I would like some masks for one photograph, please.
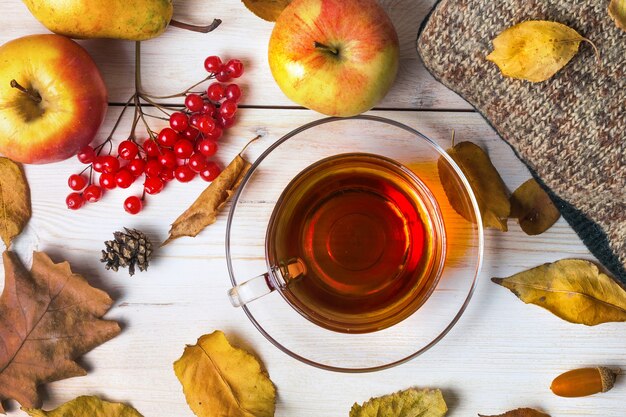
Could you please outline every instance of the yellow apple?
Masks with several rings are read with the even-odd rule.
[[[90,143],[95,136],[104,118],[107,108],[107,91],[99,70],[90,56],[79,44],[63,36],[48,34],[27,36],[10,41],[0,47],[0,153],[18,162],[27,163],[48,163],[65,159],[75,154],[81,148]]]
[[[298,104],[327,115],[347,117],[369,110],[386,95],[396,76],[399,58],[399,41],[391,20],[375,0],[294,0],[278,17],[269,42],[269,64],[273,77],[285,95]]]

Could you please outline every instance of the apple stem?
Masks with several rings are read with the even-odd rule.
[[[27,89],[22,86],[14,79],[10,82],[11,88],[15,88],[25,94],[36,103],[40,103],[42,101],[42,97],[37,92],[30,89]]]
[[[330,52],[332,54],[335,56],[339,56],[339,52],[337,48],[333,48],[319,42],[315,41],[314,43],[314,47],[317,49],[319,49]]]
[[[195,32],[204,33],[208,33],[216,29],[223,21],[219,19],[214,19],[212,23],[208,25],[204,26],[193,25],[176,20],[172,19],[170,22],[170,26],[171,26]]]

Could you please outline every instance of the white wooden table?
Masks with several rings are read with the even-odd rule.
[[[105,289],[117,300],[107,317],[122,322],[123,333],[80,359],[90,375],[49,384],[42,390],[46,408],[51,408],[82,394],[95,394],[111,400],[129,402],[147,417],[192,416],[171,366],[182,353],[185,344],[193,344],[200,335],[222,328],[235,344],[254,350],[263,361],[278,389],[277,417],[347,417],[351,404],[410,387],[441,387],[453,417],[495,414],[523,406],[542,408],[553,416],[626,416],[626,383],[620,381],[610,393],[582,399],[559,399],[548,390],[551,380],[563,371],[587,365],[626,366],[626,325],[613,323],[590,328],[566,323],[537,307],[524,305],[506,290],[488,281],[493,276],[505,276],[542,263],[569,257],[594,259],[563,219],[542,236],[528,237],[512,221],[509,233],[487,231],[485,262],[474,298],[458,325],[434,348],[413,361],[384,372],[351,375],[331,373],[306,366],[280,352],[257,333],[242,311],[231,307],[225,295],[229,285],[224,254],[225,216],[195,239],[183,239],[157,252],[149,271],[131,278],[125,273],[106,272],[98,260],[104,241],[110,239],[114,231],[126,226],[142,229],[157,242],[165,239],[169,223],[193,201],[206,184],[199,180],[189,185],[175,184],[154,199],[138,217],[124,213],[121,201],[132,192],[111,192],[102,202],[71,213],[65,206],[67,176],[80,168],[74,159],[58,164],[26,167],[32,193],[33,216],[24,234],[15,242],[15,250],[28,261],[32,250],[46,250],[56,262],[66,259],[95,286]],[[211,54],[243,59],[247,70],[240,83],[245,87],[245,109],[241,110],[239,121],[223,141],[219,156],[226,164],[250,137],[262,132],[264,147],[294,128],[322,116],[294,106],[277,88],[266,65],[267,43],[273,25],[251,15],[238,0],[175,0],[176,18],[200,24],[219,16],[225,22],[213,34],[198,34],[170,28],[162,37],[143,43],[143,79],[146,90],[159,94],[174,93],[203,77],[202,59]],[[454,128],[458,140],[471,140],[486,148],[511,191],[531,175],[510,149],[468,104],[434,80],[423,67],[415,50],[416,32],[434,0],[386,0],[385,4],[401,38],[401,64],[398,79],[391,92],[373,113],[406,123],[445,144]],[[81,41],[94,57],[103,72],[110,94],[111,108],[100,138],[110,129],[123,103],[132,92],[133,42],[107,40]],[[0,43],[28,34],[47,32],[19,0],[0,0]],[[8,416],[24,416],[12,402]]]

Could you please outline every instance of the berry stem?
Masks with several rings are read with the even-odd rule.
[[[194,88],[207,81],[211,79],[215,78],[215,74],[212,73],[200,81],[194,84],[182,92],[170,95],[160,96],[156,96],[145,93],[142,93],[142,98],[149,102],[146,98],[157,99],[166,99],[173,98],[182,97],[186,95],[191,92]],[[200,94],[205,92],[203,91],[198,93]]]
[[[211,24],[204,26],[193,25],[176,20],[172,19],[170,22],[170,26],[176,27],[182,29],[202,33],[208,33],[216,29],[222,22],[220,19],[214,19]]]
[[[25,94],[32,100],[36,103],[40,103],[42,100],[42,98],[39,93],[29,88],[29,89],[24,88],[23,86],[18,83],[15,79],[12,79],[10,83],[11,87],[16,89]]]

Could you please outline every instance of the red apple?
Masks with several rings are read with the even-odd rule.
[[[95,136],[104,118],[107,108],[107,91],[100,73],[93,60],[81,46],[64,36],[49,34],[27,36],[10,41],[0,47],[0,153],[18,162],[35,164],[59,161],[76,154],[79,149],[90,143]]]
[[[273,30],[269,44],[269,62],[272,73],[281,90],[294,102],[324,114],[334,116],[351,116],[369,110],[386,95],[396,76],[399,58],[399,43],[397,34],[388,16],[375,0],[294,0],[280,15]]]

